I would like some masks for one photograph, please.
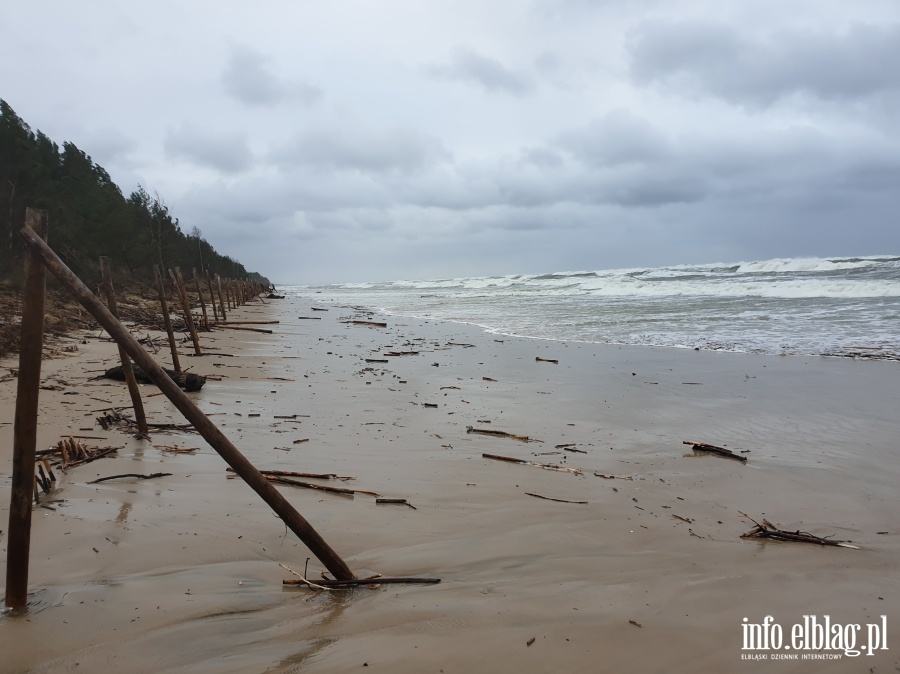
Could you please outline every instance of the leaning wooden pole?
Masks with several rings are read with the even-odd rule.
[[[222,318],[223,322],[227,320],[227,316],[225,303],[223,299],[222,283],[220,275],[217,272],[216,276],[216,282],[219,300],[220,305],[222,313]]]
[[[149,436],[149,430],[138,385],[133,370],[131,360],[119,344],[119,354],[122,367],[133,408],[139,434],[143,436]],[[101,286],[106,297],[110,312],[118,321],[117,304],[109,266],[108,256],[100,256]]]
[[[201,306],[204,328],[205,330],[209,331],[209,323],[205,300],[203,294],[198,274],[197,269],[193,267],[192,271],[195,284]]]
[[[206,281],[208,290],[210,294],[210,300],[214,316],[214,323],[219,323],[218,313],[215,296],[213,289],[211,278],[209,270],[205,270],[203,274],[205,281]]]
[[[154,271],[159,299],[164,322],[169,342],[173,363],[173,367],[176,372],[180,374],[181,370],[177,349],[177,344],[172,326],[165,294],[165,286],[163,277],[160,271],[159,265],[154,265]]]
[[[38,235],[26,227],[19,231],[31,250],[39,254],[45,265],[99,323],[125,350],[192,425],[235,471],[276,513],[337,579],[355,579],[353,572],[306,520],[293,507],[275,487],[271,484],[168,376],[122,324],[117,321],[85,285],[56,255]]]
[[[25,608],[27,600],[32,510],[32,496],[35,486],[35,457],[43,336],[45,287],[45,268],[39,253],[28,249],[25,259],[25,282],[21,323],[21,335],[18,382],[14,421],[12,478],[8,530],[5,604],[12,609]],[[48,211],[26,208],[26,232],[43,245],[47,235]]]
[[[180,271],[177,267],[174,272],[171,268],[168,272],[174,284],[182,306],[184,318],[190,334],[196,355],[198,356],[202,355],[199,342],[199,337],[197,333],[184,284],[183,278]]]

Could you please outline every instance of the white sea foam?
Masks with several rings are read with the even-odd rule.
[[[872,352],[900,354],[900,257],[884,256],[860,258],[801,258],[746,262],[503,276],[345,284],[313,288],[300,286],[289,290],[320,299],[367,305],[389,313],[471,323],[499,333],[543,338],[628,344],[712,348],[751,352],[820,354],[840,352],[848,346],[869,347]]]

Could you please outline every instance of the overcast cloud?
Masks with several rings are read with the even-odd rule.
[[[900,5],[892,0],[799,0],[789,3],[766,0],[662,0],[403,1],[306,3],[272,0],[262,3],[160,0],[148,12],[128,3],[35,0],[0,9],[0,94],[26,121],[58,142],[72,141],[108,170],[127,194],[139,184],[163,197],[187,232],[197,226],[215,247],[278,282],[304,283],[448,277],[765,259],[774,257],[900,254],[900,24]]]

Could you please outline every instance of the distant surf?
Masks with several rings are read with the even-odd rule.
[[[284,287],[285,291],[323,301],[367,306],[387,314],[421,317],[474,324],[496,333],[543,339],[707,349],[768,354],[831,355],[900,360],[900,255],[838,258],[788,258],[749,262],[501,276]]]

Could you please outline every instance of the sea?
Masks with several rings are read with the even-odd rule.
[[[745,262],[495,276],[382,282],[284,286],[280,290],[318,302],[364,307],[385,315],[417,317],[476,325],[491,333],[539,339],[741,352],[776,355],[833,356],[900,361],[900,256],[793,258]]]

